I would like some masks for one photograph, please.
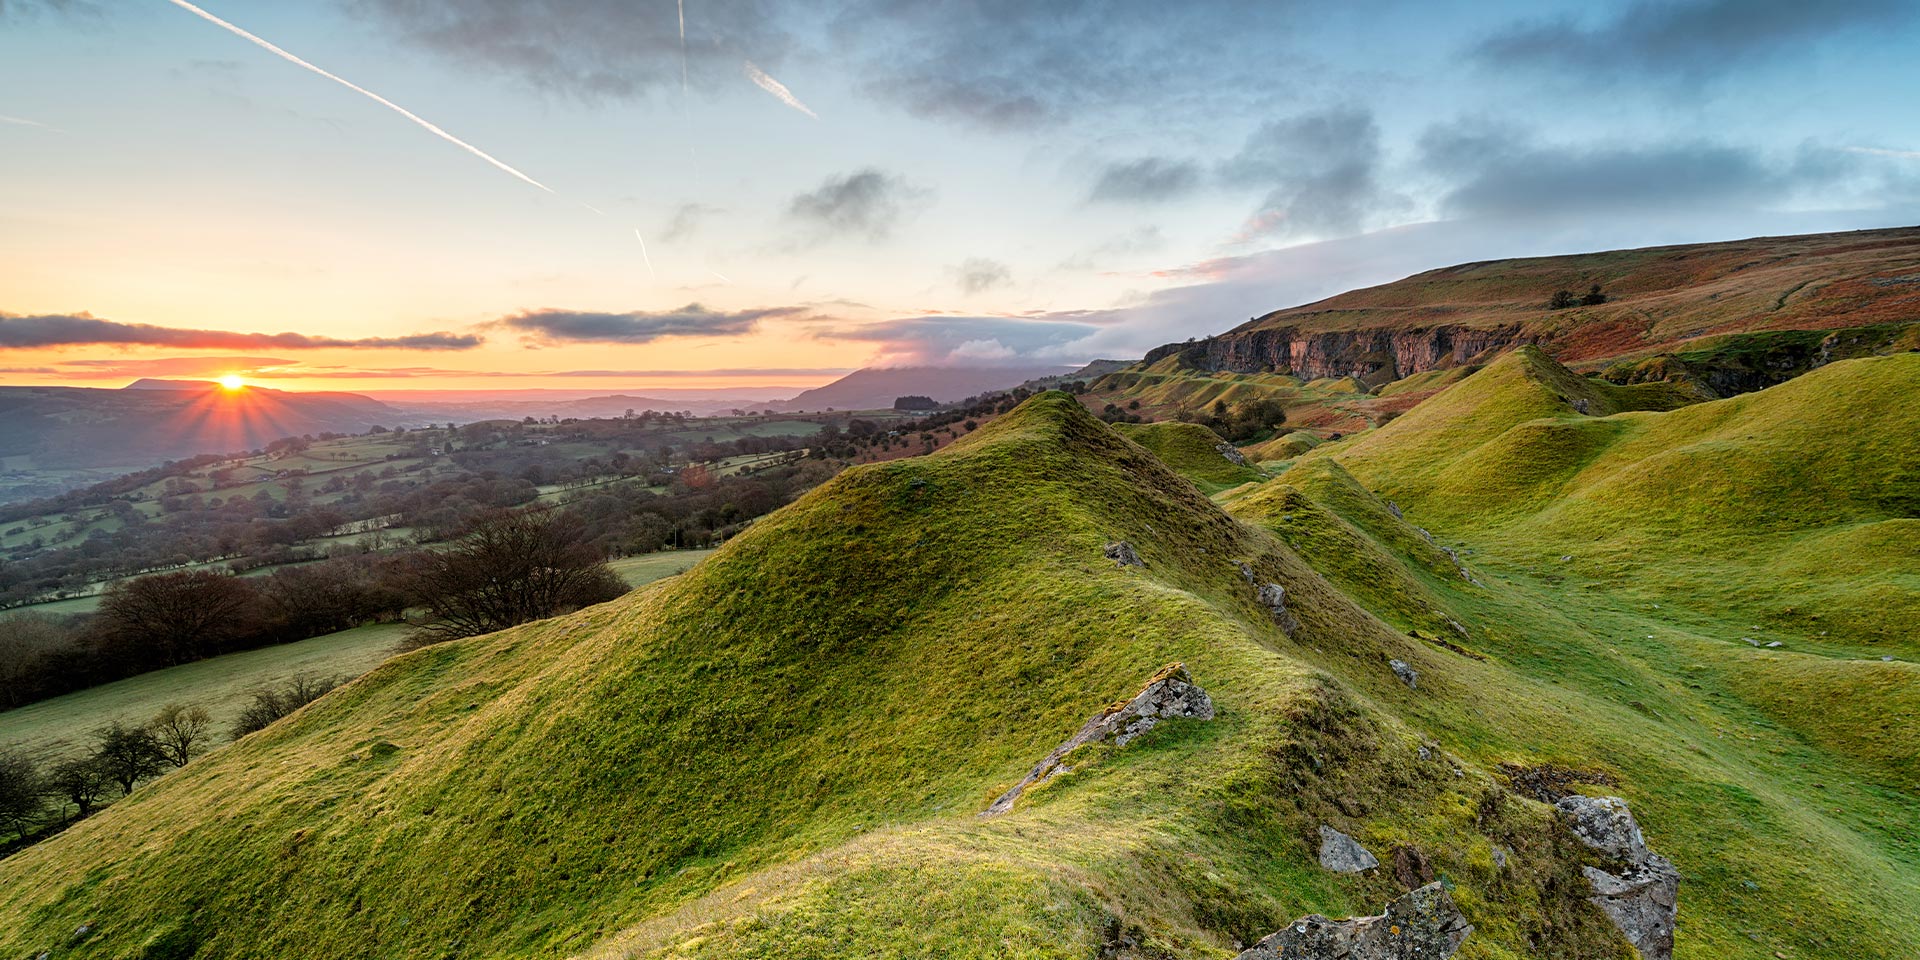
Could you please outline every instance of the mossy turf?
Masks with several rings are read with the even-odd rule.
[[[1477,583],[1347,470],[1309,460],[1235,499],[1232,519],[1183,478],[1059,393],[1044,393],[936,455],[852,469],[755,525],[688,573],[580,614],[405,654],[274,726],[145,787],[112,809],[0,864],[0,955],[262,957],[838,956],[1087,957],[1124,938],[1143,956],[1223,957],[1301,913],[1370,913],[1401,890],[1389,871],[1337,877],[1314,864],[1318,826],[1331,823],[1384,856],[1399,844],[1423,851],[1476,927],[1464,959],[1628,957],[1630,950],[1586,899],[1582,851],[1542,804],[1504,787],[1496,765],[1547,761],[1608,772],[1658,848],[1683,870],[1681,957],[1908,957],[1920,952],[1920,799],[1881,777],[1899,769],[1783,723],[1741,692],[1743,658],[1767,655],[1716,637],[1717,620],[1675,622],[1631,596],[1596,588],[1568,603],[1551,581],[1516,564],[1466,557]],[[1215,698],[1215,721],[1168,720],[1125,747],[1089,746],[1002,817],[976,815],[1091,714],[1176,660]],[[1236,564],[1284,587],[1299,630],[1282,633]],[[1122,568],[1101,554],[1114,539],[1133,544],[1147,566]],[[1417,691],[1393,677],[1389,657],[1421,671]],[[1374,574],[1398,579],[1372,595],[1356,585]]]
[[[1266,475],[1255,468],[1229,460],[1221,448],[1231,446],[1209,428],[1199,424],[1171,421],[1142,424],[1118,424],[1114,427],[1121,435],[1143,446],[1170,468],[1191,480],[1205,492],[1210,494],[1251,482],[1264,480]]]

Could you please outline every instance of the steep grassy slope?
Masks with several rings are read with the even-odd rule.
[[[1298,914],[1368,912],[1401,889],[1389,871],[1338,877],[1314,865],[1318,826],[1331,823],[1383,855],[1402,844],[1424,852],[1477,928],[1462,958],[1626,957],[1628,949],[1586,899],[1581,850],[1542,804],[1505,787],[1496,764],[1551,761],[1605,773],[1684,873],[1682,957],[1906,957],[1920,950],[1920,859],[1908,828],[1920,811],[1914,795],[1861,782],[1817,743],[1739,735],[1765,716],[1711,675],[1679,680],[1709,641],[1677,631],[1660,646],[1626,644],[1647,625],[1631,604],[1593,603],[1579,615],[1521,582],[1476,586],[1348,475],[1306,464],[1243,498],[1255,523],[1236,523],[1145,450],[1091,418],[1066,394],[1044,394],[934,456],[853,469],[740,535],[695,570],[622,600],[565,618],[406,654],[270,729],[157,782],[109,811],[0,864],[0,955],[198,957],[661,956],[1086,957],[1128,938],[1141,956],[1222,957]],[[1167,721],[1125,747],[1090,747],[1001,818],[975,815],[1090,714],[1177,660],[1215,697],[1214,721]],[[1308,564],[1354,580],[1331,556],[1357,544],[1431,610],[1385,595],[1356,602]],[[1480,659],[1404,632],[1413,613],[1456,616]],[[1278,486],[1290,486],[1346,539],[1292,538]],[[1282,632],[1236,564],[1284,586],[1299,629]],[[1113,539],[1136,546],[1146,567],[1120,567],[1101,553]],[[1420,670],[1418,690],[1394,678],[1389,656]]]
[[[1265,475],[1250,466],[1230,460],[1222,449],[1226,442],[1206,426],[1175,421],[1144,424],[1118,424],[1115,428],[1119,433],[1153,453],[1160,461],[1198,484],[1202,490],[1209,493],[1265,479]]]

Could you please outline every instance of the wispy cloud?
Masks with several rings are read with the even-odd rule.
[[[107,320],[84,313],[65,315],[23,315],[0,313],[0,349],[32,349],[78,345],[134,345],[197,349],[260,349],[293,350],[355,348],[359,349],[464,350],[481,346],[485,339],[479,335],[436,332],[393,337],[343,338],[287,332],[270,334],[169,327]]]
[[[1847,146],[1842,148],[1846,152],[1903,159],[1920,159],[1920,151],[1902,150],[1856,146]]]
[[[788,206],[788,218],[811,225],[819,234],[860,236],[875,242],[885,239],[927,193],[896,176],[871,167],[850,174],[832,177],[816,188],[793,197]]]

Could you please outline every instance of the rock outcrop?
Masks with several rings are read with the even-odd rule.
[[[1418,329],[1379,328],[1345,331],[1308,332],[1293,326],[1234,331],[1191,343],[1167,344],[1149,351],[1143,360],[1147,365],[1176,354],[1185,354],[1188,362],[1204,370],[1247,373],[1272,371],[1310,380],[1351,376],[1371,384],[1385,383],[1421,372],[1464,365],[1497,350],[1533,341],[1516,325],[1481,328],[1442,324]]]
[[[1287,609],[1285,589],[1277,583],[1267,582],[1257,586],[1257,600],[1266,607],[1278,626],[1290,637],[1299,631],[1300,625],[1296,617]]]
[[[1240,953],[1235,960],[1444,960],[1454,954],[1473,930],[1441,883],[1432,883],[1412,891],[1389,904],[1381,915],[1335,920],[1316,914],[1303,917]]]
[[[1238,466],[1247,466],[1248,462],[1239,449],[1232,444],[1223,441],[1215,445],[1216,451],[1220,453],[1223,458]]]
[[[1127,541],[1116,541],[1107,544],[1104,549],[1104,555],[1121,567],[1132,566],[1146,567],[1145,562]]]
[[[1339,873],[1357,873],[1379,867],[1379,860],[1350,836],[1338,830],[1323,824],[1319,829],[1321,840],[1319,851],[1319,862],[1324,869]]]
[[[1646,960],[1670,960],[1673,952],[1679,873],[1667,859],[1649,850],[1625,800],[1615,797],[1595,798],[1571,794],[1560,799],[1555,805],[1577,838],[1608,860],[1610,871],[1588,866],[1582,868],[1595,895],[1588,900],[1600,908]]]
[[[1175,663],[1161,668],[1132,699],[1110,705],[1090,719],[1078,732],[1043,759],[1017,784],[1002,795],[980,815],[989,816],[1009,812],[1026,788],[1066,769],[1061,761],[1081,746],[1112,740],[1116,746],[1123,746],[1167,718],[1210,720],[1214,717],[1214,706],[1208,694],[1195,684],[1182,663]]]
[[[1396,676],[1410,689],[1417,689],[1419,675],[1416,669],[1404,661],[1397,659],[1391,659],[1388,664]]]

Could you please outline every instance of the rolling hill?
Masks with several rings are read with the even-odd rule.
[[[0,863],[0,953],[89,957],[799,956],[1228,957],[1307,914],[1356,915],[1437,880],[1473,927],[1458,957],[1629,957],[1634,950],[1593,898],[1593,870],[1613,868],[1569,816],[1567,794],[1619,795],[1681,876],[1676,954],[1684,958],[1896,958],[1920,953],[1920,783],[1910,765],[1913,663],[1865,657],[1873,634],[1836,612],[1855,572],[1819,560],[1904,557],[1913,510],[1899,472],[1848,466],[1914,462],[1898,411],[1859,415],[1920,389],[1920,357],[1847,361],[1754,395],[1666,410],[1665,386],[1595,385],[1526,350],[1466,377],[1383,429],[1314,448],[1281,474],[1215,504],[1180,471],[1218,470],[1182,436],[1144,436],[1176,461],[1171,466],[1058,393],[1043,393],[934,455],[854,468],[750,528],[689,573],[582,613],[403,655],[272,727],[151,783],[105,812]],[[1820,589],[1748,645],[1736,631],[1789,598],[1663,578],[1723,549],[1758,581],[1785,576],[1754,544],[1778,533],[1829,545],[1795,574]],[[1074,749],[1072,738],[1175,680],[1202,688],[1207,703]],[[1617,530],[1632,539],[1634,570],[1547,566],[1539,554]],[[1723,470],[1774,468],[1756,487],[1671,485],[1663,456]],[[1488,515],[1452,505],[1490,477],[1456,473],[1497,454],[1504,510]],[[1574,442],[1523,445],[1542,421],[1573,424]],[[1379,856],[1342,873],[1342,839]],[[1820,709],[1835,693],[1863,691],[1860,707]]]
[[[788,400],[767,404],[766,408],[784,411],[863,410],[890,409],[898,397],[923,394],[943,403],[957,401],[992,391],[1009,389],[1027,381],[1058,376],[1076,371],[1072,366],[1037,366],[1019,367],[872,367],[860,369],[828,384],[804,391]]]

